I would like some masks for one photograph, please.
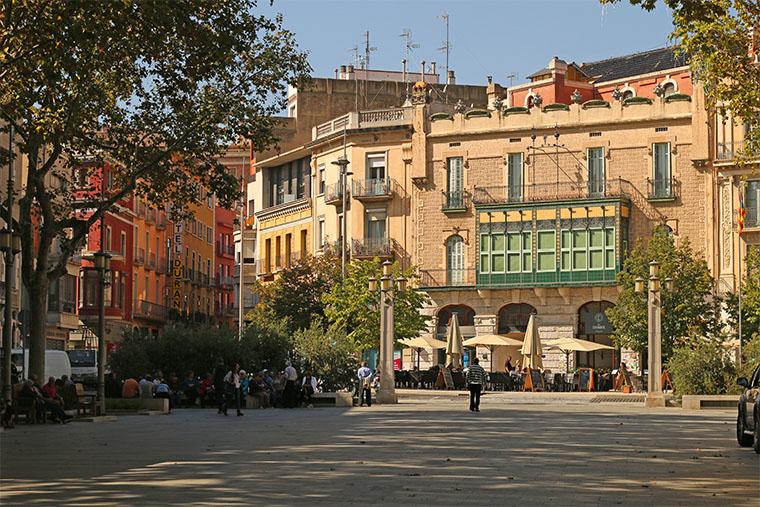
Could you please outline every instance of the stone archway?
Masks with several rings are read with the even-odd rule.
[[[614,345],[612,341],[612,327],[605,314],[606,310],[615,306],[611,301],[591,301],[580,306],[578,310],[578,338],[606,345]],[[596,369],[614,369],[620,356],[618,350],[601,350],[587,353],[576,353],[576,366],[581,367],[590,367]]]

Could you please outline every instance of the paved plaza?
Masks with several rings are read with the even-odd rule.
[[[346,409],[248,410],[244,417],[218,416],[215,410],[178,410],[168,416],[121,416],[114,422],[19,427],[0,433],[2,488],[1,505],[288,505],[292,504],[437,505],[758,505],[760,458],[749,449],[738,448],[734,436],[735,411],[685,412],[678,408],[647,410],[635,403],[518,404],[507,398],[485,395],[481,413],[465,411],[465,398],[449,396],[405,399],[397,406]]]

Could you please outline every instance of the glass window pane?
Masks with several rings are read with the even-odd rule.
[[[527,253],[523,255],[523,271],[529,272],[532,271],[532,257],[531,253]]]
[[[553,253],[543,252],[538,254],[538,271],[547,271],[555,269],[555,254]]]
[[[570,253],[568,252],[562,252],[561,255],[561,269],[564,270],[570,270],[571,268],[571,260]]]
[[[489,235],[485,234],[484,233],[481,237],[480,246],[480,250],[483,252],[488,252],[489,250]]]
[[[498,255],[494,254],[492,257],[492,272],[504,272],[504,255]]]
[[[563,249],[567,249],[571,248],[571,244],[570,240],[571,238],[570,231],[561,231],[561,248]]]
[[[480,256],[480,271],[485,272],[489,272],[489,258],[488,254],[484,254]]]
[[[583,231],[573,231],[573,248],[586,247],[586,238],[587,234],[585,230]]]
[[[520,263],[520,254],[508,254],[508,272],[519,272],[521,268]]]
[[[532,246],[531,243],[531,233],[529,232],[524,232],[523,235],[523,250],[527,250],[530,251]]]
[[[589,235],[590,247],[598,247],[600,248],[604,246],[604,234],[602,230],[590,230]]]
[[[520,251],[520,235],[515,233],[510,233],[508,236],[508,249],[511,251]]]
[[[503,234],[499,234],[497,235],[493,235],[492,238],[492,251],[496,252],[499,251],[503,251],[505,242],[504,236]]]
[[[614,269],[615,267],[615,254],[614,250],[607,250],[606,253],[606,269]]]
[[[573,269],[578,270],[587,269],[586,262],[586,251],[573,251]]]
[[[596,251],[590,251],[590,269],[604,269],[604,255],[603,251],[600,250]]]
[[[463,186],[462,163],[462,158],[460,157],[448,158],[448,188],[449,192],[457,192],[462,191]]]
[[[614,247],[615,243],[615,238],[614,229],[612,228],[606,228],[605,231],[606,240],[605,243],[607,247]]]
[[[548,232],[542,231],[538,233],[537,241],[538,245],[537,246],[539,250],[553,250],[555,247],[554,232],[552,231]]]

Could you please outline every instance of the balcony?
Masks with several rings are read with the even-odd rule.
[[[170,272],[170,267],[168,263],[168,259],[163,257],[158,259],[157,269],[158,273],[163,274],[169,274]]]
[[[165,230],[167,226],[167,218],[165,213],[163,212],[158,212],[156,223],[156,228],[159,230]]]
[[[156,222],[156,215],[157,213],[155,209],[149,208],[146,211],[146,213],[145,220],[146,224],[155,224]]]
[[[742,151],[743,143],[739,141],[740,142],[722,143],[717,143],[716,147],[715,160],[718,161],[724,161],[722,162],[733,161]]]
[[[567,271],[556,270],[544,272],[535,271],[511,273],[486,273],[478,272],[476,283],[479,288],[529,288],[547,286],[551,287],[564,286],[582,286],[615,285],[616,277],[621,268],[619,265],[614,269]]]
[[[156,268],[156,254],[154,253],[149,253],[145,264],[145,268],[149,270],[155,270]]]
[[[369,110],[349,113],[341,116],[312,128],[312,140],[339,135],[345,129],[349,130],[354,129],[366,128],[387,127],[411,125],[413,117],[413,108],[387,108],[389,109]]]
[[[145,261],[145,249],[141,248],[138,248],[135,252],[133,262],[135,266],[140,266],[144,265]]]
[[[211,283],[211,279],[208,274],[200,273],[199,274],[199,283],[204,287],[210,287]]]
[[[139,201],[136,201],[136,207],[135,212],[137,216],[144,219],[146,215],[146,208],[145,204],[141,201],[137,200]]]
[[[475,187],[472,201],[477,205],[512,204],[517,203],[590,199],[627,196],[631,194],[634,189],[630,182],[622,179],[612,179],[590,185],[587,181],[547,183],[524,185],[520,187],[497,186],[481,187]]]
[[[217,287],[223,290],[232,290],[234,283],[234,278],[227,276],[217,276]]]
[[[361,240],[355,239],[352,242],[351,255],[355,258],[373,258],[377,257],[382,258],[389,258],[393,256],[390,239],[384,238],[365,238]]]
[[[343,187],[340,182],[325,186],[324,199],[326,204],[338,206],[342,206],[343,196]],[[348,199],[349,195],[346,195],[346,199]]]
[[[394,181],[389,178],[376,178],[378,179],[358,180],[353,180],[352,185],[352,194],[354,199],[365,202],[384,201],[392,198],[392,186]]]
[[[166,320],[168,316],[168,308],[165,306],[143,300],[135,300],[133,303],[133,316],[136,318],[161,322]]]
[[[234,258],[234,244],[224,244],[219,241],[216,245],[217,256],[218,255],[223,257]]]
[[[420,287],[424,289],[446,289],[454,287],[474,287],[476,282],[476,271],[473,267],[468,269],[444,269],[420,270]]]
[[[648,192],[648,200],[656,202],[658,201],[663,202],[673,201],[680,197],[680,181],[673,178],[667,179],[653,179],[647,178]]]
[[[445,213],[458,213],[466,211],[470,205],[470,194],[466,191],[454,191],[452,192],[442,192],[443,201],[442,204],[442,211]]]
[[[195,274],[194,270],[188,268],[184,268],[183,279],[187,282],[193,282],[194,280]]]

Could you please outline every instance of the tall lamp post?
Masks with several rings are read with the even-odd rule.
[[[14,184],[13,175],[13,129],[12,125],[9,129],[9,155],[7,187],[7,209],[6,226],[0,233],[0,251],[4,252],[5,270],[5,277],[4,296],[5,300],[2,343],[3,351],[3,399],[10,403],[12,398],[12,378],[11,371],[13,338],[12,295],[12,288],[14,277],[14,263],[15,255],[21,251],[21,235],[13,232],[13,217],[12,213]]]
[[[106,332],[105,319],[105,290],[108,283],[106,276],[110,268],[110,255],[105,249],[105,212],[100,220],[100,236],[101,238],[99,251],[94,254],[94,262],[96,270],[99,272],[99,303],[98,326],[98,350],[97,373],[97,394],[100,415],[106,415],[105,380],[104,373],[106,358],[106,343],[105,336]]]
[[[378,402],[382,404],[397,404],[398,400],[395,390],[395,382],[393,364],[393,356],[395,329],[393,309],[394,310],[395,291],[402,292],[406,290],[407,279],[401,276],[396,279],[395,288],[391,272],[392,262],[386,261],[382,264],[383,272],[380,282],[379,292],[380,310],[380,389],[378,395]],[[374,277],[369,279],[369,288],[372,293],[378,292],[378,280]]]
[[[345,131],[344,134],[344,154],[331,163],[340,167],[340,172],[341,197],[342,201],[342,211],[343,217],[341,227],[341,274],[343,280],[346,276],[346,262],[347,257],[346,253],[347,219],[347,212],[346,208],[347,204],[347,178],[350,174],[347,169],[349,162],[345,154]]]
[[[648,372],[647,393],[644,406],[651,407],[665,407],[665,402],[661,382],[662,350],[662,336],[661,315],[662,311],[661,282],[659,275],[660,265],[656,260],[649,263],[649,273],[647,297],[648,315]],[[635,292],[644,293],[645,278],[637,277],[635,281]],[[673,291],[673,280],[669,277],[664,280],[666,290]]]

